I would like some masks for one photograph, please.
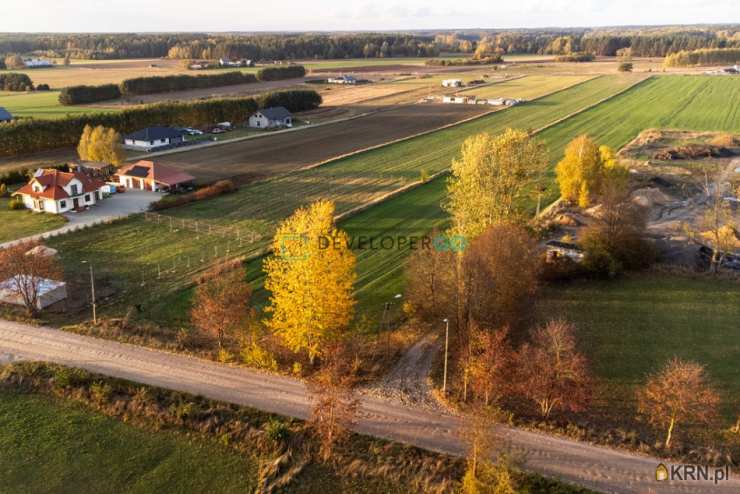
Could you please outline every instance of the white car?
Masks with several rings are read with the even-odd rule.
[[[183,130],[191,136],[197,136],[202,135],[205,133],[204,132],[197,129],[189,128],[185,128],[181,130]]]

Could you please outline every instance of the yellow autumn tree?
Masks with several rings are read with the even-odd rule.
[[[547,165],[547,154],[544,146],[525,131],[508,129],[497,136],[484,133],[469,137],[463,144],[460,158],[452,162],[452,176],[448,183],[448,197],[444,207],[452,216],[453,232],[471,239],[475,238],[492,225],[504,221],[516,221],[520,213],[518,207],[534,185],[541,177]]]
[[[266,279],[265,286],[271,293],[269,306],[265,309],[271,316],[265,323],[293,351],[306,351],[311,361],[322,352],[325,343],[334,339],[347,328],[353,316],[355,303],[353,288],[355,278],[355,258],[349,247],[349,241],[346,233],[336,228],[334,222],[335,207],[331,201],[321,200],[298,210],[278,226],[273,245],[274,255],[265,262]]]
[[[87,161],[97,161],[116,165],[120,165],[125,160],[125,155],[121,145],[121,135],[114,129],[101,126],[93,127],[86,125],[81,136],[77,149],[80,159]]]
[[[615,188],[626,188],[629,177],[628,170],[619,164],[612,150],[606,146],[599,147],[588,135],[581,135],[572,140],[565,149],[564,158],[556,165],[556,173],[561,195],[564,200],[576,203],[581,207],[588,207],[604,191],[605,187]]]

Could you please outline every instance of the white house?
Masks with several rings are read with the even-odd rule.
[[[462,80],[458,79],[448,79],[442,81],[442,86],[445,87],[462,87],[463,83]]]
[[[104,182],[80,172],[64,172],[54,169],[39,169],[26,185],[25,185],[12,194],[21,197],[26,207],[38,212],[47,212],[57,214],[94,205],[103,198],[102,188],[105,184]]]
[[[155,149],[178,145],[184,142],[187,132],[182,129],[167,127],[150,127],[124,136],[124,146],[130,149],[142,151],[151,151]]]
[[[444,96],[443,99],[443,103],[452,104],[464,104],[468,102],[468,98],[463,96]]]
[[[256,128],[269,128],[292,127],[293,123],[293,118],[291,113],[286,108],[279,106],[259,110],[249,117],[249,127]]]

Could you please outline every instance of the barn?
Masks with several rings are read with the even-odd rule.
[[[130,149],[144,151],[149,151],[178,145],[184,142],[187,132],[182,129],[167,127],[150,127],[124,136],[124,146]]]
[[[117,175],[119,184],[127,188],[132,189],[167,192],[181,189],[191,187],[195,181],[195,177],[172,167],[148,161],[143,160],[123,167],[118,170]]]

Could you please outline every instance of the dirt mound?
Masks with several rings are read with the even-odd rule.
[[[633,202],[639,206],[651,208],[657,205],[663,205],[674,201],[674,198],[655,187],[647,187],[639,189],[632,192],[631,197]]]
[[[707,144],[688,144],[661,150],[652,155],[654,159],[663,160],[700,159],[701,158],[720,158],[732,156],[733,152],[726,147]]]

